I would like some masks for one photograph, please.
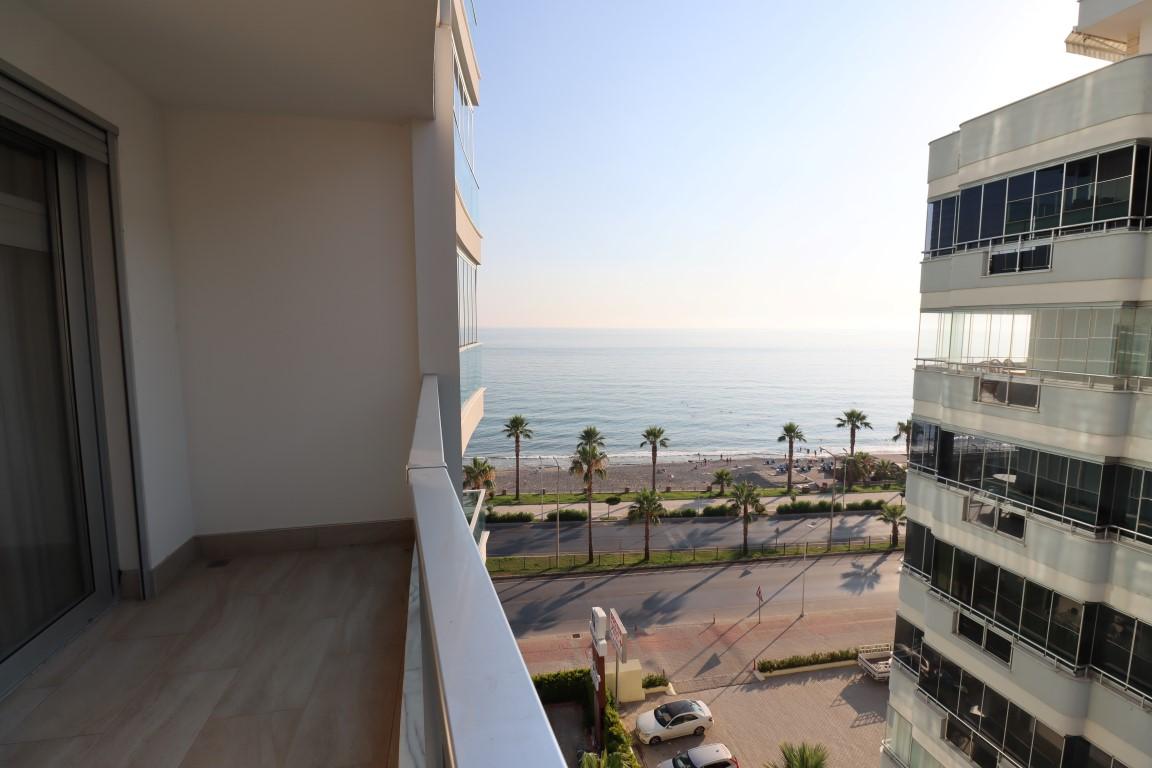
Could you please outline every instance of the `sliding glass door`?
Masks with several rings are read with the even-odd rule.
[[[89,283],[86,273],[81,225],[81,161],[72,151],[0,124],[0,695],[54,648],[112,601],[112,586],[97,417]]]

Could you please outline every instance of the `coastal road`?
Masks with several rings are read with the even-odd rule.
[[[742,545],[742,524],[738,518],[701,519],[684,519],[670,518],[651,528],[651,547],[655,549],[694,547],[732,547]],[[553,554],[556,550],[556,522],[546,523],[509,523],[489,524],[488,556],[539,554]],[[782,518],[768,516],[753,521],[749,528],[750,547],[778,542],[826,541],[828,534],[828,519],[825,515]],[[639,550],[643,548],[643,525],[623,522],[593,522],[593,546],[598,551]],[[871,514],[836,515],[832,537],[839,539],[890,536],[891,527]],[[562,553],[578,553],[587,551],[587,522],[561,522],[560,527],[560,548]]]
[[[872,608],[896,610],[899,579],[898,570],[901,552],[862,556],[845,555],[813,559],[734,564],[639,573],[615,573],[546,579],[536,578],[494,581],[513,632],[518,638],[586,631],[592,606],[617,609],[628,628],[667,625],[733,621],[756,616],[756,589],[760,586],[764,598],[763,617],[799,615],[803,595],[806,613]]]

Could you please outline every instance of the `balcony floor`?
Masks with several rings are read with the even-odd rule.
[[[198,562],[157,601],[118,603],[0,702],[0,766],[147,766],[151,768],[295,766],[386,766],[396,762],[411,547],[374,545],[236,558],[217,568]]]

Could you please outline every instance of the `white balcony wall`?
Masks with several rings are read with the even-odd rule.
[[[992,306],[996,307],[1053,304],[1104,303],[1128,301],[1152,301],[1152,235],[1146,232],[1114,231],[1106,233],[1091,233],[1057,238],[1053,244],[1051,269],[1011,274],[985,275],[988,249],[975,249],[923,261],[921,265],[921,300],[923,309]]]
[[[917,414],[953,426],[962,431],[971,431],[1040,446],[1052,451],[1098,461],[1108,457],[1123,457],[1145,461],[1152,460],[1152,441],[1148,437],[1152,432],[1140,431],[1140,422],[1133,418],[1138,409],[1145,424],[1152,413],[1152,394],[1120,391],[1102,386],[1094,388],[1057,382],[1046,382],[1041,385],[1038,410],[975,401],[977,375],[918,369],[914,376],[914,409]]]
[[[412,217],[410,128],[407,123],[175,110],[168,116],[170,185],[177,258],[179,315],[198,533],[208,534],[411,517],[404,474],[394,469],[404,465],[418,397],[418,369]]]
[[[917,678],[896,663],[889,680],[889,704],[908,721],[912,729],[912,738],[944,765],[960,768],[971,764],[942,737],[946,716],[937,705],[927,703],[917,689]],[[890,759],[884,754],[880,766],[895,765],[895,761],[885,762]]]
[[[175,259],[170,224],[164,115],[160,106],[55,24],[19,0],[7,0],[0,5],[0,55],[12,65],[118,127],[119,176],[127,314],[130,327],[129,350],[132,358],[140,463],[137,467],[148,549],[153,563],[158,563],[195,534],[196,525],[188,466],[187,424],[177,328]],[[117,509],[116,528],[120,568],[137,567],[135,531],[132,509]]]

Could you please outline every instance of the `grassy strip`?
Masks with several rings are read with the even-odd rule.
[[[520,502],[512,494],[487,496],[487,500],[495,506],[540,505],[541,495],[522,491]],[[700,500],[725,501],[729,495],[707,494],[698,491],[683,490],[659,493],[664,501],[683,501]],[[587,503],[587,499],[584,493],[564,493],[558,494],[552,493],[543,495],[544,504],[556,504],[558,497],[560,505]],[[853,486],[849,493],[895,493],[904,491],[903,485],[892,484],[887,489],[880,485]],[[630,503],[635,500],[637,492],[625,493],[597,492],[593,494],[593,502],[603,503],[609,497],[619,498],[622,505]],[[760,489],[760,496],[766,498],[784,497],[789,495],[784,487]],[[799,497],[815,495],[796,492]],[[841,494],[843,490],[838,488],[837,494]]]
[[[642,552],[599,552],[590,564],[584,554],[561,554],[558,563],[554,555],[500,556],[487,558],[487,567],[490,574],[522,574],[526,575],[584,573],[617,570],[622,568],[638,570],[673,565],[769,560],[802,555],[805,551],[803,544],[790,543],[773,546],[751,547],[746,557],[740,548],[699,547],[693,550],[653,550],[649,560],[644,560]],[[825,542],[808,542],[807,555],[814,555],[859,552],[882,552],[891,550],[888,537],[873,537],[870,541],[865,539],[851,542],[836,543],[829,549]]]

